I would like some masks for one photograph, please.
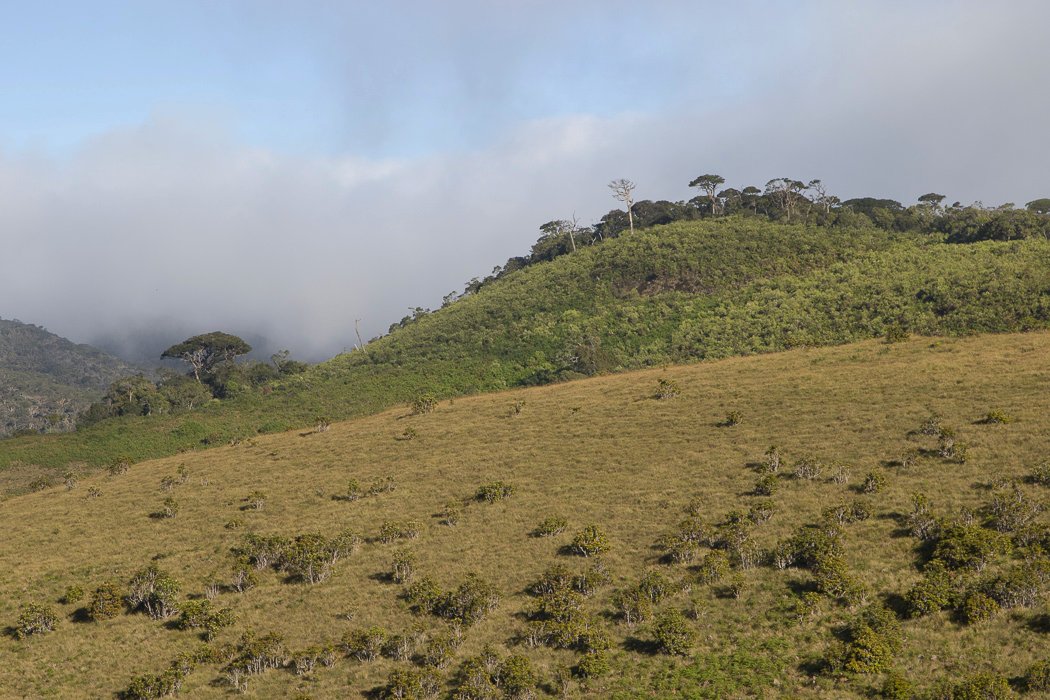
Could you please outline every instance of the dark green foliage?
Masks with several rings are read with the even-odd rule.
[[[610,545],[607,537],[603,531],[596,525],[592,524],[585,527],[574,536],[571,546],[571,550],[578,555],[586,557],[599,555],[609,551]]]
[[[442,617],[470,626],[480,621],[485,615],[493,610],[499,605],[500,595],[493,585],[483,580],[476,574],[471,572],[457,588],[444,595],[437,604],[436,612]]]
[[[611,580],[611,576],[608,572],[604,564],[600,559],[596,559],[584,572],[576,575],[572,578],[572,585],[573,589],[583,595],[588,596],[593,594],[600,588],[608,584]]]
[[[276,633],[269,633],[261,636],[252,631],[248,631],[241,636],[229,653],[229,660],[223,670],[227,682],[235,688],[242,691],[247,689],[248,678],[274,668],[278,668],[286,664],[286,653],[282,636]]]
[[[448,633],[444,633],[432,637],[426,644],[421,654],[422,662],[429,667],[440,669],[446,668],[452,661],[460,642],[458,637]]]
[[[88,605],[88,615],[94,622],[112,618],[119,614],[124,609],[124,596],[121,587],[116,582],[106,582],[99,586],[93,593]]]
[[[208,379],[216,370],[220,364],[230,362],[236,357],[250,352],[251,346],[238,337],[224,332],[215,331],[210,333],[195,336],[170,347],[162,353],[161,358],[181,359],[189,364],[198,382]]]
[[[587,652],[581,655],[577,664],[574,668],[575,673],[584,679],[594,679],[608,674],[611,669],[611,665],[609,661],[609,655],[607,651],[599,651]]]
[[[904,595],[909,617],[919,617],[933,613],[951,606],[953,602],[954,592],[950,571],[940,562],[935,560],[928,565],[921,579]]]
[[[688,655],[695,642],[695,635],[684,615],[676,608],[669,608],[658,613],[653,622],[651,632],[656,641],[657,646],[662,652],[673,655]]]
[[[329,538],[318,533],[309,533],[298,536],[283,549],[280,560],[281,569],[303,582],[314,584],[328,579],[335,564],[339,559],[349,553],[348,548],[351,544],[338,538]]]
[[[845,631],[846,640],[844,646],[833,661],[834,666],[844,671],[854,673],[875,673],[887,670],[904,643],[899,621],[894,614],[886,608],[874,606],[867,609],[851,620]]]
[[[132,611],[141,610],[154,619],[163,619],[175,615],[178,611],[178,596],[181,586],[175,578],[151,564],[144,570],[139,572],[130,580],[126,600]]]
[[[185,601],[179,605],[179,617],[175,624],[179,629],[190,630],[199,630],[206,641],[211,640],[221,630],[234,625],[235,617],[233,611],[229,608],[216,609],[209,600],[203,599]]]
[[[777,508],[776,503],[771,499],[767,498],[753,502],[748,510],[747,517],[750,522],[756,524],[761,524],[769,521],[776,512]]]
[[[988,507],[992,526],[999,532],[1013,532],[1032,524],[1042,511],[1043,507],[1041,503],[1030,498],[1017,483],[1012,483],[1008,489],[995,493]]]
[[[885,488],[886,480],[885,475],[880,471],[873,469],[866,474],[861,486],[861,490],[865,493],[874,494],[881,492]]]
[[[929,695],[930,700],[1005,700],[1016,697],[1005,677],[996,673],[984,672],[978,672],[966,676],[960,680],[956,681],[945,679],[936,685]]]
[[[728,555],[724,551],[716,550],[705,555],[700,565],[697,569],[698,579],[701,583],[708,584],[717,582],[727,575],[730,570],[730,563]]]
[[[980,587],[981,592],[993,599],[1002,608],[1032,608],[1043,601],[1047,587],[1050,582],[1050,562],[1042,561],[1015,565],[1001,574],[983,582]]]
[[[813,567],[814,581],[818,592],[833,598],[840,598],[850,604],[856,603],[860,598],[863,590],[860,583],[850,572],[848,567],[843,559],[837,556],[826,556],[817,561]]]
[[[776,475],[771,472],[760,477],[757,481],[754,488],[753,493],[760,496],[771,496],[775,495],[779,486],[779,480]]]
[[[415,580],[405,591],[405,596],[413,610],[419,614],[431,614],[436,613],[443,597],[442,591],[431,578],[425,576]]]
[[[58,623],[59,618],[51,606],[34,603],[28,603],[21,607],[20,613],[14,628],[14,633],[17,639],[24,639],[29,636],[46,634],[54,630]]]
[[[618,616],[629,625],[645,621],[651,617],[653,609],[651,598],[636,586],[619,591],[613,598],[613,605]]]
[[[235,556],[246,559],[255,569],[262,570],[279,564],[289,543],[287,539],[276,535],[264,536],[253,533],[247,533],[244,538],[241,545],[233,550]]]
[[[496,673],[496,685],[501,688],[508,700],[530,700],[535,697],[538,681],[537,675],[533,669],[528,657],[518,654],[510,656],[501,663]]]
[[[1010,547],[1010,541],[998,533],[985,529],[973,524],[945,523],[940,526],[932,558],[940,561],[949,569],[972,569],[980,572],[993,556],[1008,551]]]
[[[134,678],[126,688],[118,694],[121,700],[151,700],[159,698],[171,697],[177,695],[182,685],[185,676],[187,672],[180,668],[172,666],[159,674],[147,674]]]
[[[923,541],[931,540],[938,536],[940,524],[932,514],[930,501],[924,494],[916,493],[911,496],[912,510],[907,516],[906,523],[911,535]]]
[[[666,597],[674,592],[675,588],[674,584],[661,572],[657,570],[649,570],[643,576],[637,585],[638,590],[643,594],[649,598],[654,605],[658,604]]]
[[[822,520],[839,525],[845,525],[866,520],[870,517],[870,513],[866,504],[858,500],[848,503],[844,503],[824,509],[821,514]]]
[[[378,540],[385,544],[389,544],[399,540],[412,540],[417,538],[421,530],[421,526],[418,522],[412,521],[384,521],[379,529]]]
[[[487,503],[494,503],[503,500],[508,497],[513,493],[514,489],[512,485],[501,481],[496,481],[479,487],[475,494],[475,500]]]

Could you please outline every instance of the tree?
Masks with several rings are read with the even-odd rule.
[[[813,201],[820,206],[824,214],[829,214],[832,207],[840,204],[840,199],[834,195],[829,195],[822,181],[818,179],[813,179],[806,185],[806,189],[811,190],[814,194]]]
[[[202,375],[208,375],[219,365],[251,351],[251,346],[241,338],[222,332],[216,331],[211,333],[195,336],[170,347],[161,354],[161,359],[180,359],[190,364],[197,382],[202,382]]]
[[[918,197],[918,203],[936,213],[940,208],[945,196],[937,193],[931,192]]]
[[[575,234],[579,228],[578,223],[578,218],[574,215],[571,220],[556,220],[550,221],[540,226],[540,231],[544,234],[544,238],[557,240],[562,239],[567,235],[571,244],[572,251],[576,252],[577,248]]]
[[[787,178],[776,178],[767,182],[764,194],[780,209],[786,221],[790,222],[800,200],[806,200],[801,193],[807,188],[804,182]]]
[[[1025,208],[1038,214],[1050,214],[1050,198],[1040,198],[1027,203]]]
[[[719,175],[711,174],[705,174],[694,178],[689,184],[690,187],[694,187],[705,193],[708,199],[711,212],[713,216],[718,214],[720,209],[716,193],[719,187],[725,183],[725,179]]]
[[[637,186],[632,181],[623,178],[611,181],[608,186],[613,192],[614,198],[625,203],[629,222],[630,233],[634,232],[632,211],[633,201],[632,191]]]

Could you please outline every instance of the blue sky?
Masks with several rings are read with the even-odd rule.
[[[413,306],[437,306],[442,296],[530,247],[542,222],[575,214],[590,224],[615,205],[604,184],[622,176],[638,182],[638,198],[686,200],[689,180],[703,172],[720,173],[731,186],[762,185],[771,178],[822,179],[832,194],[888,196],[907,202],[934,189],[956,202],[1017,203],[1049,195],[1048,90],[1050,4],[1040,0],[822,0],[733,2],[588,0],[409,0],[376,2],[174,1],[0,2],[0,246],[0,316],[38,323],[78,341],[110,344],[166,334],[164,346],[193,333],[223,328],[317,359],[353,345],[355,318],[368,336],[379,333]]]

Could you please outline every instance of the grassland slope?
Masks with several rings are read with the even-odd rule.
[[[1039,332],[946,339],[920,337],[894,344],[874,341],[641,371],[439,402],[434,411],[416,416],[403,406],[315,431],[255,436],[238,444],[135,464],[126,474],[93,476],[74,485],[10,498],[0,511],[0,621],[13,626],[26,603],[50,605],[59,618],[53,633],[0,638],[0,688],[10,697],[108,697],[142,674],[160,674],[183,653],[182,694],[202,698],[227,696],[242,634],[278,632],[277,667],[247,678],[249,697],[381,697],[390,680],[435,660],[441,693],[464,688],[490,644],[497,657],[524,656],[537,677],[540,697],[866,697],[892,676],[923,694],[978,674],[1024,691],[1026,668],[1048,656],[1046,584],[1036,584],[1030,600],[970,625],[957,612],[965,599],[1029,564],[1044,562],[1050,545],[1047,511],[1034,510],[1025,527],[998,533],[994,505],[1001,496],[1044,503],[1049,489],[1032,479],[1033,469],[1045,460],[1050,421],[1050,333]],[[599,557],[609,578],[585,596],[569,596],[591,641],[607,634],[609,670],[587,679],[573,673],[588,656],[578,644],[526,643],[545,600],[532,587],[550,567],[563,566],[570,576],[589,572],[596,558],[573,555],[573,536],[591,524],[607,535],[609,550]],[[132,576],[152,565],[179,581],[173,604],[210,599],[215,609],[228,608],[233,620],[202,648],[199,632],[138,612],[92,622],[85,611],[94,589],[111,581],[124,593]],[[336,562],[327,581],[310,584],[262,565],[256,586],[240,594],[232,585],[247,533],[288,539],[311,532],[330,538],[350,530],[361,538],[356,550]],[[908,534],[917,493],[946,533],[956,524],[1014,544],[994,549],[980,567],[952,571],[949,600],[932,611],[908,615],[911,591],[934,571],[930,551],[940,543]],[[465,583],[473,571],[499,598],[475,623],[458,627],[438,616],[412,612],[405,593],[426,576],[445,592]],[[901,628],[900,643],[872,673],[840,669],[846,626],[872,606],[888,606]],[[818,570],[776,564],[777,552],[810,524],[826,528],[836,521],[838,556],[855,588],[830,588]],[[684,619],[687,648],[680,657],[659,651],[654,619]],[[622,599],[647,580],[656,605],[641,623],[624,621]],[[368,662],[353,641],[376,626],[397,642]],[[668,538],[684,528],[700,532],[692,558],[669,562]],[[332,643],[331,663],[297,675],[290,660]],[[935,416],[941,438],[950,434],[958,451],[946,457],[937,437],[922,434]],[[481,486],[510,485],[510,496],[489,503],[476,497]],[[545,518],[564,518],[564,530],[546,538],[532,535]],[[412,562],[410,583],[391,579],[396,560]],[[783,459],[778,471],[764,471],[770,444]],[[765,477],[773,495],[756,496],[758,482]],[[796,475],[807,463],[819,472]]]

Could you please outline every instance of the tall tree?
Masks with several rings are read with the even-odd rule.
[[[939,211],[941,204],[945,198],[945,196],[937,193],[931,192],[918,197],[917,201],[923,206],[934,212]]]
[[[1040,198],[1027,203],[1026,205],[1026,209],[1039,214],[1050,214],[1050,198]]]
[[[621,178],[621,179],[611,181],[608,186],[613,192],[614,198],[625,203],[629,221],[630,233],[634,232],[632,207],[633,205],[633,197],[632,193],[636,186],[631,180]]]
[[[774,203],[783,215],[786,221],[791,221],[800,201],[805,199],[801,194],[807,188],[804,182],[788,178],[776,178],[767,182],[764,194]]]
[[[713,174],[705,174],[694,178],[689,184],[690,187],[694,187],[705,193],[708,199],[712,216],[718,215],[720,207],[716,194],[719,187],[725,183],[725,179],[719,175]]]
[[[194,336],[170,347],[161,354],[161,358],[179,359],[190,364],[195,378],[200,384],[203,375],[211,373],[219,364],[231,361],[235,358],[251,351],[251,346],[241,338],[224,332],[215,331],[210,333]]]

